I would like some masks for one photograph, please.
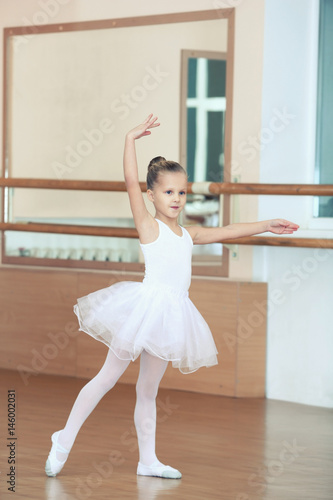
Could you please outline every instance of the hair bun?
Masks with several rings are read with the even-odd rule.
[[[162,162],[167,160],[165,158],[161,156],[156,156],[158,157],[153,158],[150,162],[148,166],[148,170],[154,167],[155,166],[160,164]]]

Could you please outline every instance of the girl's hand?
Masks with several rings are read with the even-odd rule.
[[[299,228],[299,226],[298,225],[286,220],[280,219],[276,219],[268,221],[268,224],[267,231],[277,234],[291,234]]]
[[[150,128],[154,128],[159,126],[161,124],[155,121],[158,119],[152,115],[154,114],[150,114],[144,122],[133,129],[127,133],[127,137],[133,138],[135,140],[147,135],[151,134]]]

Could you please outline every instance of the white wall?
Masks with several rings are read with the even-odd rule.
[[[268,349],[267,354],[267,397],[313,405],[333,407],[333,327],[331,319],[331,312],[333,301],[333,250],[272,248],[254,248],[254,280],[267,281],[269,285]],[[261,155],[260,182],[275,183],[314,183],[317,53],[317,37],[319,8],[317,0],[266,0],[263,85],[262,104],[262,130],[266,128],[265,142]],[[279,197],[260,197],[258,219],[281,217],[300,223],[299,236],[333,238],[333,227],[325,231],[312,229],[312,197]],[[285,123],[271,121],[277,110],[284,111]]]

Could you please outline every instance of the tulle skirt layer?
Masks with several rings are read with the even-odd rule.
[[[188,296],[187,292],[160,286],[156,287],[140,282],[120,282],[109,287],[92,293],[79,299],[73,309],[79,320],[80,329],[108,346],[120,359],[135,360],[144,350],[153,355],[172,362],[173,367],[177,368],[183,373],[190,373],[203,366],[212,366],[217,364],[217,350],[211,333],[207,324]]]

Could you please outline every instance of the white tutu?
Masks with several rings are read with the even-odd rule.
[[[81,330],[107,345],[120,359],[129,360],[135,360],[144,350],[153,355],[172,362],[173,367],[179,368],[182,373],[190,373],[203,366],[212,366],[217,364],[217,350],[208,325],[188,296],[188,292],[165,286],[154,286],[141,282],[128,282],[124,281],[97,291],[79,299],[73,310],[78,318]]]

